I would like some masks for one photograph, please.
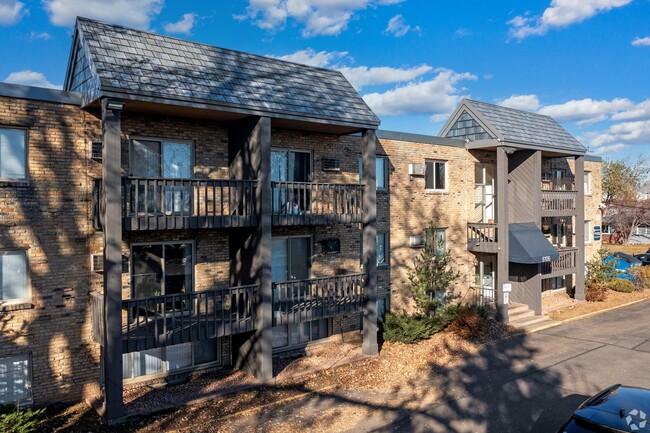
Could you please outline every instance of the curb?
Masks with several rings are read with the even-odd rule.
[[[632,301],[619,305],[605,309],[591,312],[583,315],[559,321],[561,323],[567,323],[582,319],[591,317],[603,313],[625,307],[646,301],[650,301],[650,297],[645,298]]]

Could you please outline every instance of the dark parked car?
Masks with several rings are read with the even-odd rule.
[[[583,403],[557,433],[620,432],[650,432],[650,420],[647,419],[650,414],[650,390],[624,386],[617,384],[600,392]]]
[[[642,254],[637,254],[633,256],[642,262],[642,265],[646,266],[650,265],[650,253],[646,253]]]

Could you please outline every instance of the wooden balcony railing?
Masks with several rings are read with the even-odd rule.
[[[576,257],[578,253],[578,248],[572,247],[567,247],[559,249],[559,259],[550,262],[542,263],[542,268],[541,270],[542,278],[549,278],[574,273],[576,270]]]
[[[497,253],[497,224],[491,223],[468,223],[467,228],[467,236],[468,250],[474,252]]]
[[[363,185],[353,184],[336,184],[297,182],[272,182],[273,191],[272,202],[273,225],[303,225],[361,223],[363,211]]]
[[[541,194],[542,198],[542,216],[567,216],[575,213],[577,192],[575,191],[560,191],[556,190],[550,191],[543,190]]]
[[[144,350],[246,332],[254,329],[255,311],[254,309],[258,286],[241,286],[224,289],[217,289],[195,292],[126,300],[122,301],[123,318],[122,335],[123,353]],[[93,320],[93,340],[97,331],[98,342],[102,342],[101,336],[104,332],[102,322],[102,311],[103,295],[95,293],[91,297]]]
[[[256,225],[255,206],[255,196],[257,181],[243,180],[175,179],[149,178],[130,178],[122,178],[122,214],[124,229],[129,230],[155,230],[201,228],[237,227]],[[95,227],[100,229],[103,225],[101,208],[102,180],[96,180],[94,184],[93,199],[93,220]]]
[[[363,310],[364,286],[363,274],[351,274],[337,276],[304,280],[296,280],[273,283],[273,326],[297,323],[360,312]]]

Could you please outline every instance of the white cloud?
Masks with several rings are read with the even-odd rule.
[[[195,23],[197,17],[197,13],[187,13],[182,16],[180,20],[174,23],[168,23],[163,26],[165,32],[169,33],[173,33],[189,35]]]
[[[468,73],[459,73],[446,69],[438,69],[435,77],[429,80],[418,82],[413,82],[382,93],[372,93],[364,95],[363,98],[377,115],[383,115],[387,116],[424,113],[431,114],[434,121],[440,120],[441,117],[446,117],[457,105],[461,98],[465,96],[460,94],[464,89],[457,87],[461,81],[478,79],[475,75]]]
[[[424,65],[409,68],[375,67],[359,66],[361,67],[341,67],[335,68],[343,73],[353,86],[358,90],[365,86],[372,85],[378,85],[410,81],[433,70],[432,66]]]
[[[404,18],[400,13],[390,19],[384,32],[386,34],[391,34],[396,37],[399,38],[404,36],[411,31],[419,32],[420,30],[419,25],[411,29],[411,26],[407,24]]]
[[[548,115],[559,121],[570,121],[575,122],[581,126],[592,124],[606,120],[611,116],[617,113],[634,108],[634,103],[628,99],[624,98],[616,98],[610,101],[604,100],[594,100],[590,98],[586,98],[581,100],[571,100],[562,104],[550,105],[543,107],[538,111],[542,114]]]
[[[60,26],[73,26],[77,16],[100,20],[142,29],[148,29],[152,19],[160,13],[165,0],[114,0],[110,1],[102,0],[43,0],[43,5],[49,16],[52,24]]]
[[[331,51],[332,52],[322,51],[317,52],[311,48],[297,51],[288,55],[276,56],[270,56],[280,59],[316,67],[326,67],[332,64],[336,60],[346,57],[349,52]]]
[[[644,38],[637,37],[632,41],[632,45],[635,46],[650,46],[650,36],[646,37],[642,37]]]
[[[629,147],[628,145],[621,143],[617,144],[605,146],[604,146],[594,149],[593,152],[594,155],[606,155],[618,152],[625,149]]]
[[[650,98],[635,105],[631,108],[612,115],[611,120],[625,120],[646,119],[650,119]]]
[[[374,7],[399,3],[403,0],[250,0],[245,15],[235,15],[234,18],[240,20],[249,20],[255,25],[265,30],[275,31],[284,29],[289,18],[305,26],[301,30],[302,37],[312,37],[318,35],[337,35],[346,30],[349,22],[353,19],[355,12],[363,10],[370,6]]]
[[[22,70],[24,71],[13,72],[3,81],[6,83],[17,84],[29,86],[41,87],[57,89],[61,89],[62,86],[53,84],[48,81],[44,74],[28,70]]]
[[[528,111],[536,111],[540,108],[540,103],[537,95],[532,94],[524,95],[519,95],[515,94],[507,98],[496,102],[500,105],[511,108]]]
[[[32,40],[42,39],[43,40],[48,40],[52,39],[52,37],[49,33],[45,32],[36,32],[32,31],[31,33],[30,31],[29,39]]]
[[[0,0],[0,25],[10,25],[15,23],[20,20],[20,19],[26,11],[22,8],[24,8],[24,3],[16,0]]]
[[[517,16],[506,23],[511,24],[510,36],[520,40],[532,35],[542,35],[547,33],[551,29],[555,29],[564,27],[581,22],[600,13],[606,12],[612,9],[624,6],[632,2],[632,0],[552,0],[550,6],[545,10],[541,16],[529,16],[528,13],[522,16]]]
[[[432,66],[422,65],[409,68],[400,68],[380,66],[376,67],[361,66],[353,67],[343,65],[341,61],[345,60],[350,63],[354,62],[354,59],[348,55],[348,52],[334,51],[322,51],[316,52],[312,47],[286,55],[278,56],[270,56],[280,59],[313,66],[334,69],[342,72],[354,87],[358,90],[365,86],[374,85],[380,85],[410,81],[427,73],[433,70]]]
[[[611,125],[605,132],[592,132],[585,135],[593,146],[598,147],[611,144],[646,144],[650,143],[650,120],[644,120],[640,121],[624,122]]]

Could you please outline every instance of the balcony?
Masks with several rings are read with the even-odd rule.
[[[364,287],[363,274],[350,274],[337,276],[304,280],[296,280],[273,283],[273,326],[303,322],[355,313],[363,311],[364,293]]]
[[[147,298],[122,300],[122,337],[123,353],[138,351],[230,335],[254,330],[255,311],[254,307],[258,286],[241,286],[224,289],[214,289],[196,292],[151,297]],[[93,341],[102,344],[104,331],[102,318],[103,304],[103,294],[91,292],[92,328]]]
[[[273,193],[272,204],[273,225],[281,226],[302,225],[343,224],[361,223],[363,211],[363,185],[353,184],[340,184],[297,182],[272,182]]]
[[[558,259],[551,262],[543,263],[541,271],[542,278],[550,278],[570,274],[576,272],[576,256],[578,252],[578,248],[572,247],[565,247],[558,250],[560,255]]]
[[[491,223],[468,223],[467,228],[467,247],[469,252],[490,253],[497,253],[498,251],[497,224]]]
[[[542,217],[550,217],[569,216],[575,214],[576,210],[576,203],[577,191],[548,190],[542,190],[541,194],[542,200]]]
[[[257,225],[257,218],[255,212],[257,181],[243,180],[175,179],[149,178],[130,178],[122,178],[122,211],[123,229],[130,231],[234,227],[243,227]],[[94,226],[100,230],[103,226],[101,207],[102,181],[96,179],[93,192]]]

